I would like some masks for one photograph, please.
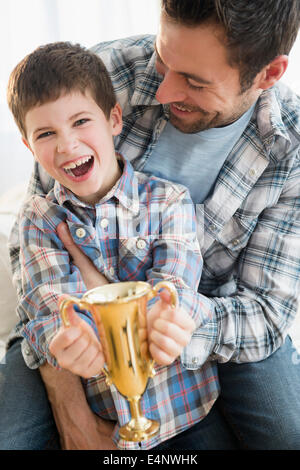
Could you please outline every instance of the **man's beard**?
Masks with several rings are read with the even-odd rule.
[[[218,121],[219,113],[209,119],[209,114],[206,118],[204,117],[193,122],[186,123],[184,119],[180,119],[178,116],[174,116],[170,111],[170,123],[178,130],[184,133],[191,134],[196,133],[215,127],[219,127]]]
[[[179,117],[173,114],[170,109],[170,122],[175,128],[183,133],[197,133],[209,129],[213,128],[224,127],[234,122],[240,118],[250,107],[254,101],[250,98],[248,94],[245,94],[244,98],[239,104],[238,108],[233,111],[227,115],[223,115],[219,112],[213,112],[215,113],[208,112],[199,107],[186,106],[182,103],[173,103],[185,107],[193,112],[198,112],[200,116],[192,122],[186,122],[186,120]]]

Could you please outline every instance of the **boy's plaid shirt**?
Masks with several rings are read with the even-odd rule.
[[[75,241],[110,282],[137,280],[147,280],[152,286],[161,280],[168,280],[174,284],[178,292],[180,305],[193,317],[198,327],[206,322],[210,314],[210,301],[197,293],[202,267],[202,260],[197,239],[194,207],[186,188],[134,171],[130,163],[124,161],[123,173],[116,185],[95,207],[89,206],[79,200],[57,182],[47,196],[31,196],[20,215],[19,224],[22,293],[17,310],[24,325],[22,332],[35,357],[26,356],[27,366],[32,367],[43,364],[45,359],[55,367],[59,366],[49,351],[49,343],[62,324],[57,306],[59,294],[82,295],[86,289],[78,269],[73,265],[56,232],[57,225],[65,220]],[[154,446],[199,421],[209,410],[218,394],[218,385],[215,368],[209,364],[201,370],[186,370],[178,360],[169,367],[159,367],[141,402],[147,416],[157,419],[161,422],[160,434],[142,445],[147,448]],[[87,397],[93,410],[105,419],[118,420],[121,426],[130,419],[128,403],[114,388],[108,389],[103,373],[99,378],[84,381]],[[129,444],[120,440],[120,448],[139,448],[139,444]],[[95,328],[91,315],[82,311],[81,316]],[[118,425],[114,437],[118,441]]]
[[[199,368],[208,360],[244,362],[263,360],[282,344],[297,310],[300,278],[300,172],[299,157],[300,135],[300,99],[284,86],[279,84],[263,92],[258,101],[250,123],[228,156],[217,180],[213,193],[204,203],[196,208],[198,222],[198,237],[204,262],[199,291],[209,299],[212,307],[211,315],[206,324],[197,330],[181,358],[183,364],[190,368]],[[101,55],[110,73],[118,99],[123,109],[124,124],[122,133],[115,141],[117,150],[128,158],[136,170],[142,171],[168,119],[168,106],[162,106],[155,100],[155,94],[161,80],[155,70],[154,36],[141,36],[99,44],[93,50]],[[29,194],[46,193],[53,187],[53,181],[36,165],[29,187]],[[16,285],[20,277],[18,229],[16,224],[11,237],[11,259]]]

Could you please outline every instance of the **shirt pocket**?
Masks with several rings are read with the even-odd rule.
[[[120,280],[146,280],[146,271],[152,266],[153,262],[152,252],[150,241],[145,237],[131,237],[127,239],[119,239],[119,276]]]
[[[220,243],[223,247],[235,253],[240,251],[246,246],[253,231],[257,223],[257,217],[242,217],[236,214],[230,220],[223,228],[217,236],[216,241]]]
[[[257,223],[257,217],[243,217],[238,214],[235,214],[217,235],[214,242],[206,253],[204,257],[205,272],[210,277],[219,277],[219,281],[223,280],[225,281],[232,276],[237,266],[238,258],[249,242],[249,240]]]

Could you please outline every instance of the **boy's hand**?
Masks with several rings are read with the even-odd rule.
[[[148,340],[150,353],[155,362],[160,365],[169,365],[180,355],[183,349],[189,342],[196,325],[191,317],[181,308],[175,308],[171,306],[171,295],[164,289],[160,294],[160,298],[150,310],[147,315]]]
[[[105,361],[101,345],[91,326],[78,316],[71,305],[67,307],[67,313],[71,326],[68,327],[62,326],[58,332],[51,341],[49,348],[52,355],[57,359],[58,363],[62,368],[82,377],[89,378],[100,373]]]

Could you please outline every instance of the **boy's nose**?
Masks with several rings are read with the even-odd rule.
[[[181,102],[185,100],[187,96],[185,92],[182,87],[182,78],[178,76],[177,72],[168,71],[164,76],[163,80],[160,85],[156,93],[156,99],[162,104],[166,104],[174,102]]]
[[[57,140],[57,151],[58,153],[69,154],[78,146],[78,141],[76,137],[71,133],[72,134],[68,134],[60,135]]]

